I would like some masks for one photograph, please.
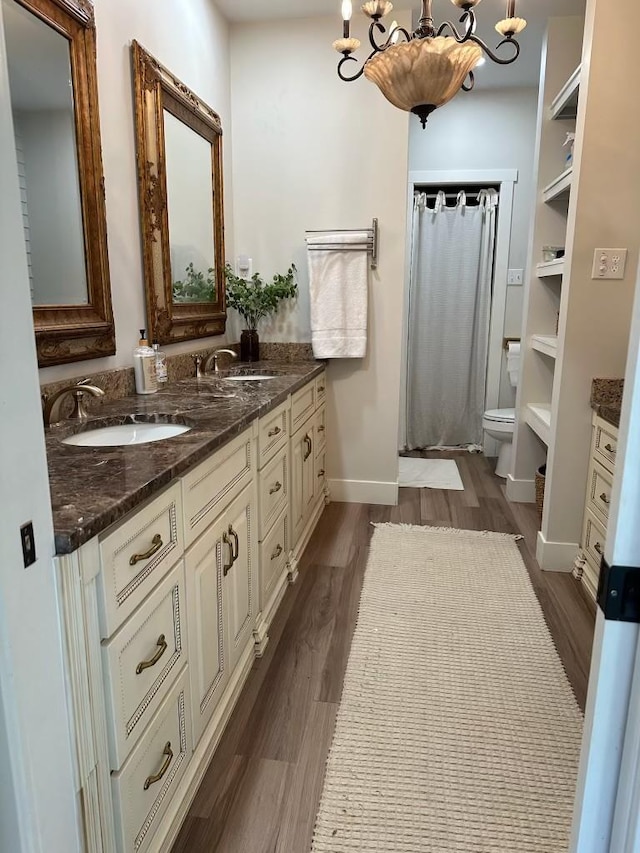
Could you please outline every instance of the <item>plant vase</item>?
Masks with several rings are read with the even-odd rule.
[[[259,348],[259,336],[256,330],[243,329],[241,332],[240,345],[240,360],[244,362],[253,362],[258,361],[260,357]]]

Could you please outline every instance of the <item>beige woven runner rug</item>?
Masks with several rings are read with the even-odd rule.
[[[385,524],[374,530],[359,611],[313,841],[313,853],[530,853],[565,853],[568,846],[583,721],[513,537],[507,535]]]

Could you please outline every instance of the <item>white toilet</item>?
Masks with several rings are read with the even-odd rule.
[[[515,425],[515,408],[510,408],[487,410],[483,417],[483,430],[492,438],[499,442],[499,451],[495,474],[502,478],[506,478],[510,470],[513,436]],[[520,344],[510,344],[507,357],[507,367],[511,386],[516,388],[519,380],[520,354]]]

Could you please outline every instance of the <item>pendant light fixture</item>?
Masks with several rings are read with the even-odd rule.
[[[360,47],[360,41],[351,36],[350,25],[352,14],[352,0],[342,0],[343,36],[332,45],[342,55],[337,68],[340,79],[350,83],[363,75],[376,84],[387,99],[397,108],[417,114],[424,128],[431,112],[450,101],[460,90],[470,91],[474,84],[474,68],[483,61],[485,56],[501,66],[513,63],[520,55],[520,46],[515,37],[526,27],[526,21],[515,14],[515,0],[507,0],[506,17],[494,26],[501,39],[494,51],[476,35],[476,18],[474,8],[481,0],[450,0],[462,13],[460,30],[449,20],[436,27],[432,15],[432,0],[422,0],[422,12],[417,29],[412,33],[394,23],[387,29],[380,21],[393,10],[390,0],[368,0],[361,7],[365,15],[370,18],[369,37],[372,52],[355,73],[348,74],[349,63],[358,62],[352,54]],[[497,55],[502,48],[505,55]]]

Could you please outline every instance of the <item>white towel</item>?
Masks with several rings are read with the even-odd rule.
[[[310,291],[312,343],[314,356],[318,358],[362,358],[366,355],[367,333],[368,262],[367,245],[369,236],[366,232],[328,233],[307,238],[307,246],[328,244],[361,245],[363,250],[350,249],[346,251],[335,250],[319,251],[308,250],[308,260]]]

